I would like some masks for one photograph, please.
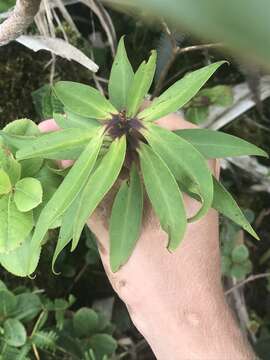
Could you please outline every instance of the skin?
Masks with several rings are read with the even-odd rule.
[[[151,347],[157,359],[162,360],[244,360],[257,359],[244,339],[232,315],[224,297],[221,280],[218,220],[217,212],[211,209],[201,220],[188,224],[187,231],[182,243],[174,253],[169,253],[166,248],[167,242],[167,235],[162,230],[156,217],[147,200],[143,223],[143,230],[132,255],[128,262],[116,273],[110,272],[109,259],[109,246],[108,221],[115,191],[113,189],[106,197],[88,221],[88,225],[96,235],[103,266],[114,289],[126,305],[132,320],[137,328],[145,338]],[[195,127],[174,113],[161,119],[157,122],[160,126],[172,130]],[[190,216],[195,213],[200,204],[185,195],[186,212]],[[53,120],[47,120],[39,125],[43,132],[58,130],[57,126]],[[219,164],[215,161],[210,161],[209,165],[215,176],[219,176]],[[61,166],[71,166],[71,161],[63,161]]]

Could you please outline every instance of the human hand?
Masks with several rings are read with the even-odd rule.
[[[174,253],[169,253],[166,247],[167,241],[167,235],[160,227],[159,222],[147,199],[145,203],[145,208],[142,232],[131,257],[127,263],[116,273],[111,272],[109,262],[109,221],[112,204],[115,193],[114,188],[105,198],[88,221],[89,226],[96,236],[103,265],[113,287],[120,297],[125,303],[132,319],[138,329],[145,337],[159,359],[169,360],[180,359],[251,359],[249,353],[245,351],[241,335],[234,323],[225,303],[221,283],[218,225],[218,214],[212,209],[200,220],[189,224],[184,238],[181,244]],[[195,127],[174,113],[161,119],[156,123],[171,130]],[[186,211],[189,216],[195,213],[200,205],[194,200],[185,195],[184,199]],[[59,129],[53,120],[49,120],[40,124],[40,130],[45,131],[51,131]],[[209,165],[214,175],[218,177],[219,167],[217,161],[210,161]],[[222,338],[222,342],[215,344],[214,339]],[[62,166],[70,165],[70,162],[63,162]],[[204,336],[211,337],[207,341],[203,340]],[[230,357],[226,356],[227,347]]]

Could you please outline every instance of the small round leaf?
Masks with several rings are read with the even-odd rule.
[[[107,334],[97,334],[93,336],[92,336],[89,342],[92,349],[93,349],[97,359],[103,359],[104,356],[113,354],[117,348],[117,343],[115,339],[111,336]]]
[[[74,328],[78,336],[82,336],[82,337],[91,335],[97,328],[98,326],[99,319],[97,314],[94,310],[87,308],[81,308],[76,312],[74,316],[73,321]]]
[[[245,266],[242,264],[234,264],[231,269],[230,274],[231,276],[236,278],[236,279],[240,280],[244,278],[246,278],[245,277],[247,273]]]
[[[221,265],[222,273],[225,275],[229,275],[230,273],[230,269],[232,265],[231,259],[227,256],[222,256],[221,259]]]
[[[239,245],[237,245],[233,250],[231,255],[233,263],[241,263],[247,260],[249,256],[249,252],[247,247],[243,244]]]
[[[38,248],[33,250],[31,246],[31,236],[28,236],[24,241],[21,246],[18,247],[14,250],[9,252],[8,255],[4,253],[2,255],[0,252],[0,263],[7,271],[16,276],[25,277],[33,273],[37,266],[39,260],[41,248]],[[0,302],[0,312],[1,310],[1,300]],[[27,214],[20,213],[19,214],[25,215]]]
[[[41,183],[37,179],[31,178],[24,178],[16,183],[15,188],[14,200],[17,207],[19,211],[24,212],[30,211],[32,209],[38,206],[42,201],[42,197],[43,193]]]
[[[15,295],[6,289],[1,289],[0,292],[0,318],[2,318],[9,317],[17,307],[17,299]]]
[[[40,131],[37,125],[32,121],[28,119],[24,118],[22,119],[16,120],[11,122],[5,126],[3,130],[7,133],[10,134],[14,135],[27,136],[32,136],[39,135]]]
[[[27,336],[25,328],[19,320],[10,318],[12,319],[7,319],[4,323],[4,338],[7,344],[11,346],[18,347],[19,347],[25,344]]]
[[[0,253],[5,253],[10,252],[20,246],[25,240],[31,231],[34,225],[32,212],[27,212],[23,213],[18,210],[14,202],[14,198],[11,194],[0,196]]]

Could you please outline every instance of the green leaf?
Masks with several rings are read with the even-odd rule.
[[[230,274],[230,270],[232,265],[231,259],[227,256],[222,256],[221,259],[221,266],[222,274],[229,276],[228,275]]]
[[[211,88],[206,88],[200,91],[199,96],[202,97],[206,97],[209,99],[211,104],[213,104],[225,107],[231,106],[233,102],[233,96],[232,89],[230,86],[222,85],[218,85]]]
[[[215,131],[206,129],[185,129],[183,130],[176,130],[174,133],[180,136],[193,145],[201,154],[208,159],[215,158],[220,158],[237,156],[248,155],[252,155],[268,157],[267,153],[263,150],[252,144],[244,140],[239,138],[219,131]]]
[[[231,195],[224,187],[224,186],[213,177],[214,191],[214,195],[212,207],[225,216],[240,226],[255,238],[259,240],[258,236],[251,226],[246,218]]]
[[[12,319],[10,319],[5,320],[3,328],[4,328],[4,339],[7,344],[14,347],[19,347],[24,345],[26,341],[27,337],[26,331],[23,325],[19,320],[10,318]]]
[[[63,217],[61,226],[57,243],[54,253],[52,263],[52,269],[55,274],[55,264],[58,257],[61,252],[68,244],[72,239],[73,232],[73,228],[74,214],[76,214],[80,201],[80,199],[81,191],[80,193],[68,208],[64,214]]]
[[[195,221],[205,215],[212,205],[213,195],[213,184],[211,172],[206,161],[200,153],[188,142],[172,132],[155,125],[148,125],[147,129],[142,132],[155,152],[159,154],[183,189],[186,191],[190,191],[200,196],[202,204],[200,210],[188,221]]]
[[[62,177],[57,175],[53,172],[50,169],[47,165],[47,161],[45,164],[39,171],[35,176],[36,179],[40,181],[42,186],[43,192],[43,197],[42,202],[38,207],[33,210],[35,222],[36,223],[39,216],[41,212],[44,208],[53,195],[60,185],[62,181]]]
[[[58,335],[52,330],[48,331],[38,331],[33,334],[32,339],[33,344],[39,349],[45,350],[49,350],[54,351],[56,347],[56,343],[58,338]]]
[[[195,124],[200,124],[204,122],[207,119],[209,111],[208,107],[189,107],[185,113],[185,118],[189,121]]]
[[[0,195],[7,194],[11,191],[12,187],[8,174],[2,169],[0,167]]]
[[[247,247],[243,244],[241,244],[236,246],[235,246],[232,252],[231,256],[234,263],[241,263],[247,260],[249,256],[249,252]]]
[[[25,178],[18,181],[15,186],[14,199],[16,205],[19,211],[24,212],[30,211],[31,210],[36,207],[42,202],[42,198],[43,192],[42,187],[40,181],[34,178]]]
[[[52,101],[52,97],[51,95],[52,89],[50,84],[46,84],[31,93],[33,103],[35,107],[35,109],[39,117],[39,118],[43,120],[52,118],[53,110]]]
[[[74,330],[76,331],[76,335],[79,337],[88,337],[96,331],[98,327],[99,319],[97,314],[94,310],[84,307],[80,309],[74,314],[73,321]]]
[[[26,136],[38,136],[40,135],[40,131],[38,127],[32,120],[27,119],[23,118],[25,119],[21,119],[13,121],[6,125],[3,129],[4,132],[11,135]]]
[[[3,289],[1,289],[0,292],[0,315],[1,319],[3,319],[7,317],[10,317],[13,312],[16,308],[17,304],[17,299],[15,295],[11,292],[7,290]]]
[[[1,2],[0,7],[0,12],[4,12],[6,11],[13,6],[14,6],[15,2],[15,0],[5,0]]]
[[[147,145],[141,143],[139,150],[140,162],[145,186],[146,190],[155,212],[159,219],[162,228],[169,236],[168,249],[172,251],[177,248],[183,238],[186,228],[187,222],[185,209],[182,196],[175,179],[170,170],[160,156],[156,153]]]
[[[136,115],[143,101],[149,90],[153,80],[156,67],[156,63],[157,55],[156,51],[152,51],[152,53],[147,63],[142,62],[135,74],[130,90],[128,91],[127,106],[128,111],[127,113],[128,117],[132,117]]]
[[[130,175],[130,179],[123,182],[115,198],[111,214],[109,231],[110,235],[110,264],[113,272],[117,271],[121,265],[125,264],[129,258],[135,246],[140,234],[142,218],[143,204],[143,190],[139,175],[134,164],[133,164]]]
[[[7,148],[3,147],[0,146],[0,167],[6,172],[9,177],[11,184],[13,185],[20,179],[21,175],[21,166],[14,158],[11,152]]]
[[[215,42],[221,42],[236,53],[239,57],[248,58],[254,63],[259,63],[269,67],[270,61],[270,50],[268,45],[270,28],[269,19],[269,0],[261,0],[259,6],[252,0],[236,0],[219,1],[205,0],[202,2],[195,2],[188,0],[169,0],[165,2],[161,0],[150,0],[146,2],[145,0],[124,0],[123,2],[126,8],[130,3],[134,12],[134,6],[140,6],[142,16],[148,12],[152,15],[161,17],[175,29],[195,35],[195,38],[203,38]],[[240,18],[238,14],[242,14]],[[252,22],[253,26],[249,26]]]
[[[59,130],[59,131],[48,133],[41,136],[36,140],[31,141],[28,146],[23,147],[17,151],[16,156],[18,160],[43,157],[49,159],[74,159],[74,149],[75,151],[75,160],[77,155],[76,150],[80,149],[80,151],[90,140],[96,133],[96,130],[91,130],[87,131],[84,129],[74,129],[70,128],[70,129]]]
[[[64,104],[65,108],[74,113],[84,117],[88,117],[97,119],[101,120],[110,119],[112,115],[117,113],[117,111],[114,107],[99,91],[94,88],[87,85],[82,84],[74,82],[65,81],[61,81],[56,83],[53,89],[56,95],[60,101]]]
[[[52,223],[64,213],[72,203],[80,191],[84,186],[95,164],[103,139],[103,134],[99,130],[77,160],[61,184],[43,209],[38,220],[33,237],[33,243],[39,245]]]
[[[0,136],[2,136],[5,142],[8,146],[10,148],[13,150],[16,150],[21,148],[25,146],[31,145],[33,141],[37,140],[37,136],[31,136],[17,135],[6,133],[2,130],[0,130]]]
[[[111,355],[116,351],[117,347],[117,343],[115,339],[111,336],[107,334],[96,334],[90,338],[89,343],[91,347],[94,351],[96,358],[96,360],[103,360],[105,355]]]
[[[54,113],[53,115],[54,119],[60,128],[64,129],[71,128],[92,129],[94,129],[100,126],[100,122],[94,119],[89,118],[80,116],[81,115],[74,114],[71,112],[66,111],[66,113],[64,114]]]
[[[21,169],[21,177],[23,178],[28,177],[32,177],[36,175],[42,166],[43,164],[43,159],[39,158],[35,158],[33,159],[22,160],[20,161]]]
[[[248,272],[246,268],[241,264],[233,264],[230,271],[230,276],[233,277],[234,277],[239,280],[244,279]]]
[[[0,198],[0,253],[4,252],[8,252],[13,250],[20,246],[24,241],[31,231],[33,227],[33,217],[32,212],[23,213],[18,211],[13,199],[12,195],[5,195]]]
[[[151,105],[140,113],[139,112],[138,118],[147,121],[153,121],[158,119],[172,112],[176,111],[182,107],[189,101],[193,98],[200,89],[220,66],[226,62],[224,61],[217,62],[190,73],[185,76],[180,80],[176,82],[168,89],[157,98],[153,101]]]
[[[42,302],[37,294],[26,292],[28,293],[22,293],[16,296],[17,302],[16,309],[12,312],[10,317],[15,318],[20,321],[24,323],[28,323],[32,320],[40,313],[43,308]]]
[[[34,249],[31,244],[31,236],[28,236],[21,246],[17,247],[15,250],[11,251],[7,254],[0,254],[0,263],[7,271],[16,276],[24,277],[28,276],[34,272],[37,266],[39,260],[41,248],[39,247]]]
[[[127,100],[128,92],[132,83],[134,77],[134,73],[131,65],[128,59],[125,47],[124,40],[122,36],[119,42],[117,51],[112,67],[110,75],[108,88],[109,92],[109,97],[111,102],[119,111],[123,110],[127,108]]]
[[[123,135],[121,138],[118,138],[113,141],[107,153],[101,161],[100,164],[90,177],[83,190],[79,208],[75,217],[73,232],[73,239],[72,248],[74,249],[79,240],[81,233],[86,222],[100,202],[116,181],[122,167],[125,158],[126,150],[126,139]]]

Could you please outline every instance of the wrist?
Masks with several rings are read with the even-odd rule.
[[[157,360],[217,360],[229,360],[233,359],[242,360],[250,360],[256,358],[245,341],[237,325],[225,300],[222,291],[197,302],[193,300],[190,304],[182,304],[179,298],[179,307],[176,309],[161,309],[154,306],[145,313],[137,314],[138,313],[131,314],[133,320],[138,329],[146,339],[156,356]]]

